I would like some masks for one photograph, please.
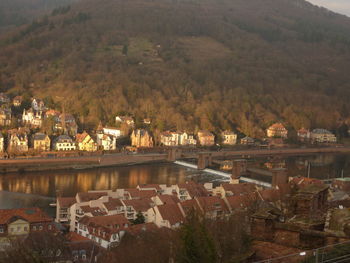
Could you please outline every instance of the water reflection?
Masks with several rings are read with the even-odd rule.
[[[157,183],[174,184],[185,181],[187,175],[192,173],[188,169],[180,166],[167,164],[158,164],[156,165],[148,165],[124,167],[108,168],[79,171],[53,172],[43,173],[31,173],[7,175],[0,176],[0,190],[54,197],[58,190],[62,196],[72,196],[81,191],[110,189],[136,187],[139,184]]]

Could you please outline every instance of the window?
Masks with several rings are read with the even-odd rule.
[[[24,231],[28,231],[28,228],[26,227],[24,227]]]
[[[19,232],[21,231],[21,227],[19,225],[17,228],[18,233]]]
[[[83,254],[82,256],[82,260],[84,260],[85,261],[87,257],[86,258],[86,254]]]
[[[33,226],[33,230],[36,231],[37,230],[36,226]]]
[[[51,230],[52,230],[52,225],[48,225],[48,229]]]
[[[0,233],[4,233],[4,229],[2,228],[0,228]]]
[[[40,231],[43,230],[43,226],[40,225],[39,228]]]

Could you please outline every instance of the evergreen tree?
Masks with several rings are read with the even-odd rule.
[[[141,224],[145,223],[145,218],[141,212],[139,211],[136,216],[136,219],[132,222],[135,224]]]
[[[213,263],[217,262],[217,253],[215,245],[213,239],[210,234],[206,228],[204,219],[198,216],[196,213],[192,212],[188,217],[186,223],[182,227],[180,231],[181,247],[179,255],[179,262],[184,263],[194,263],[198,262],[205,263]]]

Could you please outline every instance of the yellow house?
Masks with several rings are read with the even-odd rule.
[[[48,135],[41,133],[36,133],[34,136],[34,150],[41,151],[49,151],[50,149],[51,141]]]
[[[30,230],[30,226],[29,222],[23,219],[19,218],[15,219],[10,223],[8,225],[8,234],[9,236],[20,235],[24,235],[29,234]]]
[[[76,136],[76,140],[78,144],[78,149],[82,151],[87,151],[92,152],[97,151],[97,144],[93,139],[88,133],[84,131],[82,134],[77,134]]]

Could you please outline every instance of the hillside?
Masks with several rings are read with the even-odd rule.
[[[62,6],[70,4],[77,0],[0,0],[0,33],[8,30],[13,27],[25,24],[31,22],[34,18],[39,16],[51,12],[52,9]]]
[[[262,136],[264,129],[273,122],[280,120],[297,129],[303,126],[335,129],[339,123],[349,118],[350,108],[348,101],[350,90],[350,19],[312,5],[302,0],[147,0],[84,0],[66,9],[62,8],[50,15],[1,37],[0,60],[0,89],[14,95],[24,93],[41,97],[60,105],[80,116],[80,123],[93,127],[100,120],[111,123],[114,115],[119,112],[131,113],[138,118],[149,117],[153,120],[153,127],[160,130],[173,128],[194,130],[200,128],[215,130],[234,128],[250,136]]]

